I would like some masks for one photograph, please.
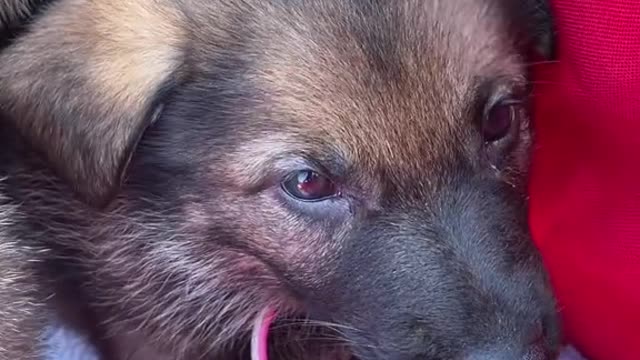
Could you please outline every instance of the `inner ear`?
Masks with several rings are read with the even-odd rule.
[[[164,108],[164,103],[157,103],[151,110],[145,121],[142,122],[139,129],[135,130],[131,137],[128,145],[123,152],[123,158],[120,163],[120,165],[116,171],[115,183],[110,187],[111,191],[108,191],[102,195],[94,191],[92,192],[80,193],[84,201],[98,207],[102,207],[106,206],[109,200],[115,198],[115,193],[119,190],[120,186],[125,180],[128,168],[139,144],[148,128],[152,126],[160,117]]]

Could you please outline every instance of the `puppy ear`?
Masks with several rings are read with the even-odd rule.
[[[130,1],[60,0],[32,25],[27,34],[0,54],[0,105],[2,109],[32,146],[43,154],[60,177],[66,180],[83,200],[95,206],[105,206],[118,190],[130,159],[143,133],[158,114],[162,96],[178,80],[182,61],[182,48],[184,23],[180,12],[172,7],[173,1],[145,0]]]
[[[514,17],[518,27],[522,33],[528,50],[532,50],[536,56],[549,60],[555,58],[555,27],[553,19],[551,6],[549,0],[523,0],[519,1],[511,0],[505,0],[511,8],[511,10],[516,16]]]
[[[555,57],[555,37],[556,37],[552,11],[549,0],[529,0],[529,11],[530,25],[528,30],[532,40],[533,49],[534,49],[542,56],[547,59],[551,59]]]

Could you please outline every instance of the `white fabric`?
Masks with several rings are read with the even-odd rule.
[[[583,356],[578,353],[573,347],[568,347],[564,349],[563,350],[558,359],[559,360],[586,360]]]
[[[99,360],[97,353],[85,337],[67,328],[60,326],[53,326],[46,332],[45,360]]]

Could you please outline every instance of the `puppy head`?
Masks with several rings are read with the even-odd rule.
[[[45,154],[56,171],[88,202],[101,206],[116,197],[113,208],[101,212],[93,238],[109,237],[90,244],[95,263],[93,290],[101,298],[126,299],[117,309],[133,328],[143,328],[152,339],[168,333],[171,345],[208,349],[242,337],[252,318],[264,306],[280,306],[281,313],[336,325],[359,359],[545,359],[557,340],[553,302],[539,258],[530,241],[526,221],[525,183],[530,135],[524,49],[542,43],[525,24],[536,23],[537,2],[526,2],[529,12],[500,0],[438,1],[320,1],[166,2],[149,0],[122,2],[68,0],[60,3],[0,59],[0,100],[28,140]]]

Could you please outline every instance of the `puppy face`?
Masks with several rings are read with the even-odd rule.
[[[33,27],[33,31],[0,58],[0,98],[21,132],[48,160],[54,170],[89,204],[108,208],[93,209],[67,196],[60,207],[38,215],[68,217],[54,241],[75,253],[85,272],[93,307],[117,330],[139,330],[149,342],[176,356],[219,354],[246,340],[251,323],[263,308],[277,308],[282,319],[304,317],[329,326],[357,359],[547,359],[557,340],[553,301],[538,256],[529,239],[526,218],[525,183],[530,136],[524,47],[534,44],[527,12],[497,0],[442,1],[324,1],[187,2],[137,1],[123,3],[71,0],[62,2]],[[303,337],[288,332],[274,336],[274,357],[290,339]],[[32,178],[21,185],[64,194],[62,185],[40,185]],[[324,359],[340,345],[322,346],[313,353]]]

